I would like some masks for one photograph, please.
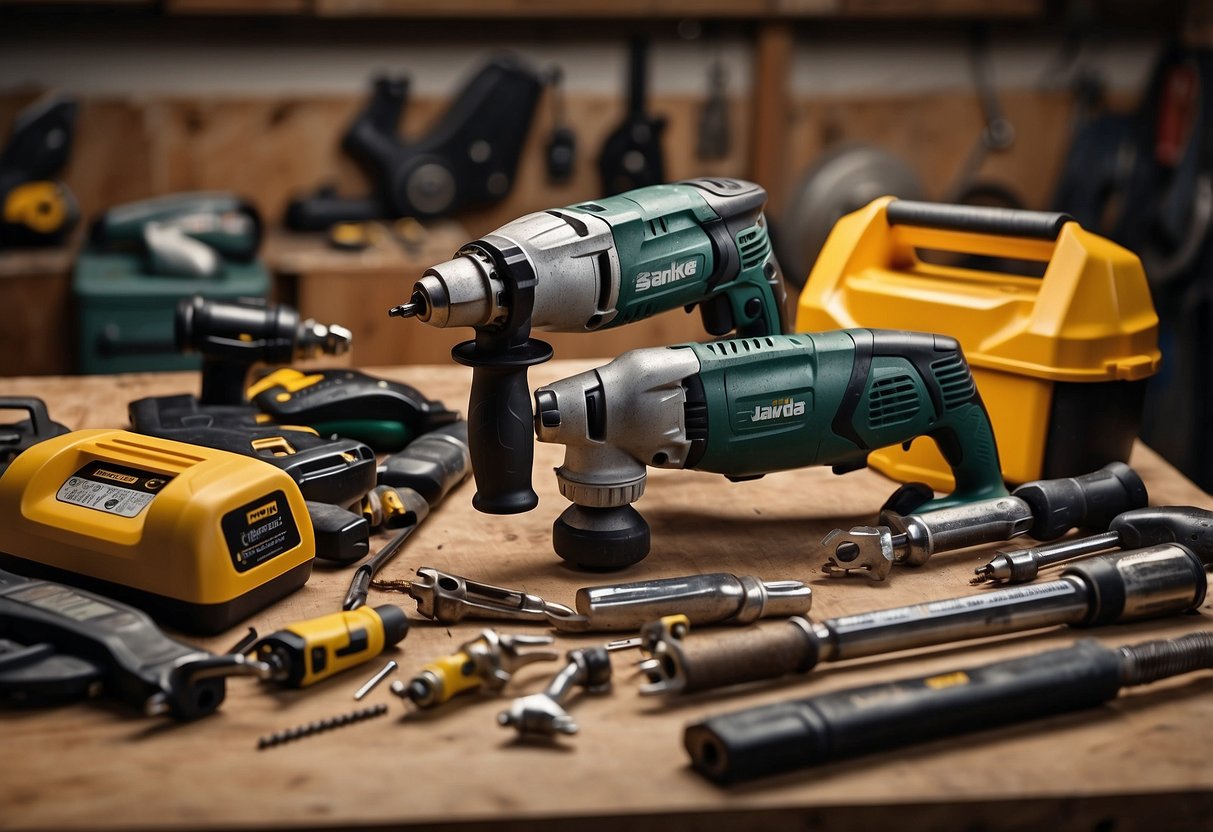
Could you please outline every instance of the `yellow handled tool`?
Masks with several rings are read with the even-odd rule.
[[[383,650],[402,641],[408,632],[409,623],[404,611],[394,605],[382,605],[374,608],[364,606],[356,610],[339,612],[294,623],[257,641],[250,649],[258,659],[271,667],[270,680],[289,687],[306,687],[338,673],[361,664],[381,654]]]

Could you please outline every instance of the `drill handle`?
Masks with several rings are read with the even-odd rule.
[[[533,339],[528,339],[504,352],[485,356],[473,340],[454,347],[452,354],[457,362],[474,367],[468,411],[468,446],[477,492],[472,505],[481,512],[492,514],[513,514],[532,510],[539,502],[531,484],[534,450],[534,432],[527,369],[530,365],[548,360],[553,353],[549,344]]]
[[[955,480],[955,488],[949,497],[933,500],[918,508],[919,513],[959,504],[1005,496],[1007,492],[1001,476],[998,451],[988,413],[980,397],[975,394],[973,400],[947,412],[928,435],[933,439],[951,470]]]

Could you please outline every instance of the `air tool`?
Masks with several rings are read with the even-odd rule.
[[[1189,506],[1165,506],[1161,507],[1145,507],[1125,512],[1112,519],[1104,533],[1021,550],[1000,551],[989,563],[975,569],[975,576],[969,583],[1020,583],[1033,580],[1042,568],[1064,564],[1094,554],[1118,548],[1134,548],[1172,542],[1181,543],[1190,549],[1208,565],[1213,566],[1213,512]]]
[[[537,389],[535,429],[539,440],[566,445],[565,463],[555,470],[561,494],[574,503],[554,523],[553,543],[556,553],[580,568],[617,569],[642,560],[649,551],[649,526],[631,504],[644,494],[647,466],[716,472],[736,481],[810,465],[831,465],[837,474],[864,467],[869,451],[930,436],[951,466],[956,488],[949,496],[925,501],[918,508],[929,510],[1007,495],[989,419],[958,342],[945,336],[895,331],[855,329],[832,332],[749,338],[630,351],[604,366]]]
[[[453,259],[430,268],[415,285],[409,302],[390,311],[393,316],[414,317],[435,327],[473,326],[477,338],[457,345],[452,352],[455,361],[474,368],[468,416],[471,456],[478,490],[472,505],[489,514],[512,514],[534,509],[539,499],[531,487],[533,448],[527,368],[552,358],[549,344],[530,337],[532,328],[569,332],[590,332],[619,326],[675,308],[699,306],[706,330],[713,335],[765,336],[786,331],[784,279],[772,251],[763,212],[767,193],[759,186],[738,180],[701,178],[669,185],[647,186],[616,196],[524,216],[463,247]]]

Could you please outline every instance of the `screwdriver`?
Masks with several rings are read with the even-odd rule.
[[[364,606],[352,611],[339,612],[294,623],[261,639],[247,649],[269,668],[267,679],[288,687],[306,687],[347,669],[357,666],[381,654],[384,649],[400,642],[407,635],[409,623],[404,611],[394,605],[383,605],[373,608]]]
[[[1078,477],[1035,481],[1018,486],[1009,496],[984,500],[919,514],[902,515],[883,510],[877,526],[856,526],[848,532],[836,528],[823,539],[821,546],[831,550],[821,570],[833,578],[858,573],[878,581],[886,579],[893,565],[921,566],[935,553],[1011,539],[1026,534],[1043,541],[1056,539],[1074,527],[1087,530],[1104,530],[1117,514],[1148,505],[1147,489],[1137,473],[1125,463],[1113,462],[1094,472]]]
[[[975,585],[987,582],[1015,584],[1033,580],[1041,569],[1060,564],[1113,548],[1135,548],[1169,542],[1182,543],[1198,555],[1206,565],[1213,565],[1213,512],[1189,506],[1164,506],[1143,508],[1125,512],[1113,519],[1106,533],[1028,549],[999,551],[990,562],[975,569],[975,577],[969,582]]]
[[[1195,610],[1204,600],[1206,588],[1204,565],[1192,551],[1175,543],[1104,555],[1068,567],[1059,580],[826,620],[816,624],[797,616],[778,626],[697,638],[668,635],[659,637],[640,668],[650,680],[639,689],[642,695],[689,693],[809,671],[818,664],[1063,624],[1085,628]]]
[[[1082,639],[1070,647],[980,666],[844,690],[712,717],[687,727],[683,740],[696,771],[722,784],[981,729],[1093,707],[1114,699],[1121,689],[1213,667],[1213,631],[1201,631],[1170,640],[1149,641],[1110,650],[1092,639]]]

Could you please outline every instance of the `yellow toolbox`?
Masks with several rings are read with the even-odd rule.
[[[1126,461],[1139,425],[1146,381],[1159,368],[1158,321],[1140,260],[1131,252],[1087,231],[1065,214],[914,202],[884,197],[841,219],[830,233],[798,301],[797,331],[868,327],[929,331],[953,336],[960,342],[991,417],[1005,479],[1013,483],[1087,473],[1113,460]],[[883,449],[872,454],[869,464],[897,480],[926,482],[939,491],[954,488],[949,469],[932,442],[916,442],[910,449]],[[959,256],[999,258],[1013,273],[942,264]],[[1033,264],[1044,264],[1042,276],[1031,276]]]
[[[305,583],[310,575],[314,556],[313,530],[299,486],[284,471],[252,457],[123,431],[102,429],[75,431],[35,444],[17,456],[0,478],[0,564],[19,573],[82,586],[139,606],[163,622],[191,633],[221,632]]]

